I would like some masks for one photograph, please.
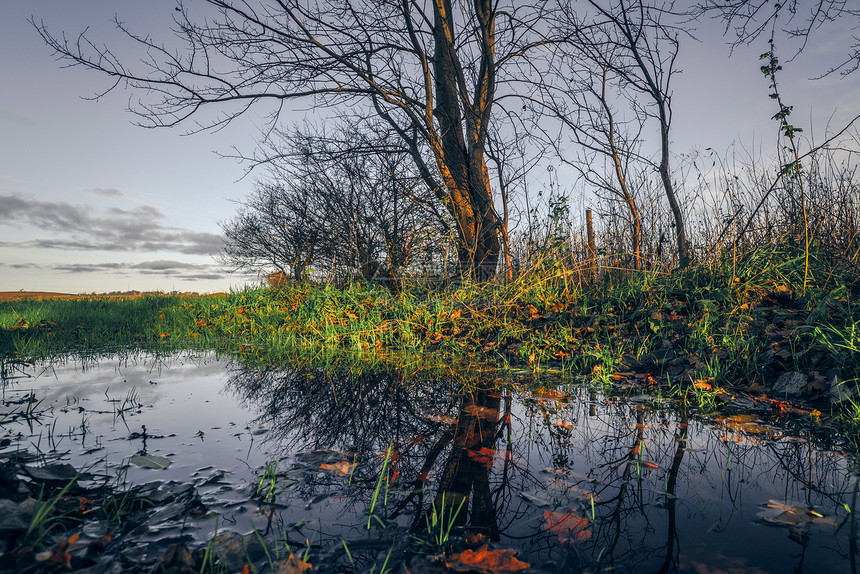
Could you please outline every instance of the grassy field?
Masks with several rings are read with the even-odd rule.
[[[860,275],[834,263],[822,252],[812,257],[807,270],[804,255],[787,247],[772,248],[675,273],[607,271],[597,282],[584,282],[578,271],[550,261],[510,283],[468,284],[442,289],[415,284],[395,293],[381,286],[356,283],[339,287],[309,283],[288,283],[276,289],[261,288],[210,296],[171,295],[46,297],[38,296],[0,300],[0,356],[22,360],[66,353],[103,353],[135,348],[161,353],[188,347],[216,349],[250,363],[280,364],[297,359],[325,362],[346,356],[395,364],[414,359],[429,364],[455,361],[506,369],[553,370],[588,376],[606,388],[634,385],[701,403],[729,402],[733,396],[761,394],[818,405],[830,405],[835,379],[843,393],[838,410],[860,428],[857,381],[860,376]],[[778,383],[784,375],[802,383],[784,391]]]

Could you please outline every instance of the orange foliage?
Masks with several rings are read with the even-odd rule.
[[[588,520],[577,515],[575,510],[565,513],[554,512],[546,510],[544,514],[545,523],[541,527],[544,531],[556,532],[560,542],[567,543],[572,541],[581,542],[587,541],[591,536],[591,531],[586,529],[588,525]]]
[[[287,276],[282,270],[277,272],[268,274],[265,278],[265,281],[269,288],[276,289],[282,287],[288,280]]]
[[[446,563],[447,568],[459,572],[477,571],[483,574],[501,574],[521,571],[531,567],[528,563],[518,560],[515,556],[516,551],[510,549],[488,550],[489,545],[485,544],[476,550],[465,550],[460,553],[454,553]]]

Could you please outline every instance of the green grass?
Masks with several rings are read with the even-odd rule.
[[[756,248],[742,255],[692,266],[680,272],[610,270],[592,284],[576,265],[565,266],[558,257],[538,264],[511,283],[466,284],[438,289],[417,283],[394,293],[380,286],[357,282],[339,287],[309,283],[288,283],[277,289],[249,289],[219,296],[197,297],[153,295],[127,299],[29,300],[0,302],[0,357],[23,359],[135,349],[158,353],[190,348],[213,349],[255,364],[283,364],[285,360],[335,368],[341,363],[442,364],[559,371],[592,376],[603,388],[611,388],[627,354],[649,365],[669,350],[674,357],[689,361],[690,368],[672,378],[672,384],[682,391],[695,381],[706,380],[717,389],[747,387],[774,377],[774,367],[815,375],[837,367],[843,380],[860,380],[860,272],[823,250],[812,252],[807,273],[803,250],[789,244]],[[860,428],[860,417],[848,407],[841,419],[856,433]],[[714,397],[697,388],[694,403],[709,409]]]

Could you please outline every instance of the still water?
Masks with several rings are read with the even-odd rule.
[[[172,357],[132,356],[4,366],[0,459],[24,450],[34,455],[32,466],[62,462],[112,480],[118,489],[151,483],[154,488],[193,488],[197,510],[152,508],[144,526],[118,538],[125,561],[152,562],[165,541],[180,540],[205,545],[215,532],[258,533],[307,557],[317,571],[391,571],[438,572],[469,569],[453,559],[468,533],[473,547],[516,550],[516,559],[536,571],[733,573],[856,572],[850,515],[858,479],[856,459],[842,452],[838,437],[786,421],[770,422],[761,414],[712,417],[668,407],[650,397],[610,397],[575,381],[544,380],[543,385],[524,375],[382,372],[357,368],[339,373],[293,368],[247,368],[234,361],[205,355]],[[476,572],[504,571],[479,563]]]

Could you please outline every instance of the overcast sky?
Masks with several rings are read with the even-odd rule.
[[[127,289],[212,292],[242,286],[248,278],[223,272],[212,256],[220,250],[219,222],[232,217],[238,200],[252,188],[252,178],[242,179],[244,168],[233,160],[219,158],[215,152],[228,153],[233,145],[248,153],[252,152],[263,120],[253,113],[219,132],[183,136],[183,128],[150,130],[132,125],[134,118],[125,111],[131,93],[117,92],[97,102],[82,100],[108,85],[105,78],[81,68],[63,69],[26,19],[32,15],[55,31],[74,35],[88,27],[93,38],[109,38],[114,14],[142,33],[168,40],[175,0],[3,0],[0,19],[0,290],[46,290],[68,292],[102,292]],[[703,26],[697,33],[701,42],[686,41],[681,48],[680,66],[684,71],[674,88],[674,152],[711,147],[723,153],[733,141],[772,148],[778,127],[769,118],[775,111],[757,56],[767,48],[763,44],[736,50],[732,58],[717,25]],[[785,65],[780,79],[783,96],[796,108],[792,119],[808,133],[822,134],[829,119],[835,126],[860,112],[860,72],[841,80],[837,75],[813,82],[807,79],[844,55],[851,31],[848,25],[836,25],[814,38],[800,58]],[[302,111],[290,117],[301,120]]]

